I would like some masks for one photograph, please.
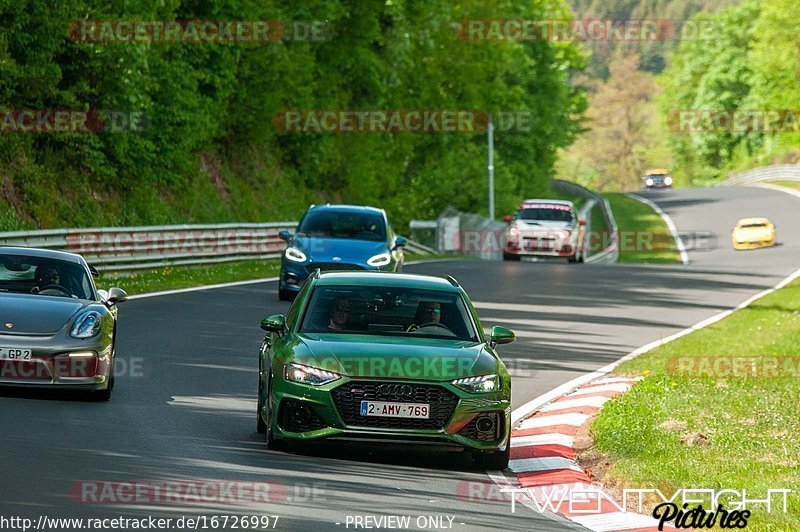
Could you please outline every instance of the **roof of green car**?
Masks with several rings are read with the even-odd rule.
[[[399,287],[457,292],[460,290],[458,284],[446,278],[432,276],[400,273],[368,271],[351,271],[347,272],[322,272],[316,284],[326,286],[362,284],[367,285],[377,285],[391,287]]]

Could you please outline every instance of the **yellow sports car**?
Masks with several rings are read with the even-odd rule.
[[[754,249],[764,247],[776,246],[776,235],[775,226],[767,218],[744,218],[739,221],[734,228],[732,234],[733,247],[738,250]]]

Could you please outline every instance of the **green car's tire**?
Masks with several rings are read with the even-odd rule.
[[[503,470],[508,467],[510,458],[510,444],[502,451],[494,451],[490,452],[484,451],[477,451],[473,453],[473,462],[475,466],[489,470]]]

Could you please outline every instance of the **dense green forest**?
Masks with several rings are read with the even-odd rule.
[[[490,41],[467,42],[459,34],[459,20],[518,17],[564,19],[569,12],[562,0],[457,0],[166,0],[162,2],[66,0],[57,4],[40,0],[3,0],[0,7],[0,99],[4,120],[0,141],[0,229],[44,227],[295,219],[309,203],[331,200],[384,206],[400,228],[412,217],[431,218],[448,205],[474,212],[486,212],[486,132],[392,133],[292,132],[279,127],[281,113],[293,110],[443,110],[526,114],[525,126],[498,128],[496,138],[497,212],[507,211],[521,197],[546,191],[558,148],[569,145],[579,128],[578,117],[586,105],[583,90],[569,81],[585,62],[575,43]],[[192,21],[279,20],[289,31],[264,42],[198,42],[184,39],[94,40],[83,37],[81,21]],[[138,117],[137,128],[96,127],[90,131],[44,132],[16,127],[20,111],[65,110]],[[312,38],[296,28],[321,23],[322,31]]]
[[[701,185],[719,181],[732,172],[769,164],[800,161],[800,83],[800,47],[792,20],[797,11],[797,0],[743,0],[720,1],[676,0],[571,0],[576,17],[645,18],[682,20],[703,31],[656,43],[590,43],[587,76],[582,82],[589,90],[585,133],[559,154],[558,175],[593,187],[610,190],[631,190],[641,187],[640,176],[645,168],[671,168],[678,185]],[[726,125],[725,119],[745,119]]]

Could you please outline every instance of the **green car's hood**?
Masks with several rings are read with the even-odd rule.
[[[304,334],[297,335],[297,344],[294,349],[294,362],[328,370],[351,377],[396,378],[443,381],[478,375],[498,373],[498,361],[483,343],[445,339],[395,337],[349,334]]]

